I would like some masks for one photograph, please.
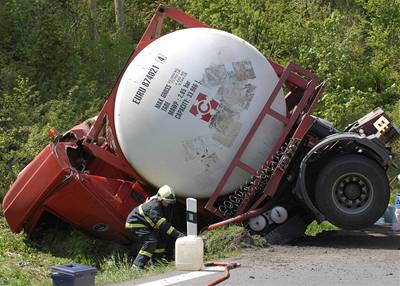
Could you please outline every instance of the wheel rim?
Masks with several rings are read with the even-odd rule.
[[[373,199],[373,190],[372,185],[368,178],[361,174],[357,173],[347,173],[338,178],[335,182],[333,186],[333,193],[332,191],[334,205],[343,212],[349,214],[357,214],[362,212],[369,207]]]

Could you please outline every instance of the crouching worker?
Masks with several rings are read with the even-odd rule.
[[[167,219],[171,217],[172,210],[171,205],[176,202],[175,193],[168,185],[163,185],[158,191],[156,196],[152,197],[144,203],[133,209],[127,217],[126,226],[130,235],[132,240],[140,243],[141,248],[134,261],[133,267],[143,269],[145,266],[155,253],[160,253],[166,250],[162,240],[163,236],[168,235],[175,239],[185,235],[173,227]]]

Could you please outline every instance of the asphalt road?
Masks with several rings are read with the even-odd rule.
[[[217,285],[235,285],[239,286],[260,285],[356,285],[371,285],[400,286],[400,232],[393,232],[387,227],[373,227],[363,231],[344,231],[326,232],[314,237],[309,237],[298,240],[294,244],[285,246],[272,246],[262,249],[249,249],[243,252],[240,257],[230,258],[225,261],[235,261],[241,264],[241,267],[231,270],[229,279]],[[115,285],[124,286],[133,285],[154,286],[171,285],[188,286],[207,285],[212,281],[221,276],[222,272],[210,270],[202,274],[213,273],[181,282],[177,280],[200,274],[175,271]]]

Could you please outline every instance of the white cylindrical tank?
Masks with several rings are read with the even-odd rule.
[[[278,78],[272,67],[263,55],[243,39],[225,32],[208,28],[191,28],[181,30],[165,35],[153,42],[140,52],[127,68],[118,87],[115,106],[115,124],[117,139],[126,158],[145,179],[157,187],[167,184],[174,188],[179,197],[207,198],[212,194],[224,174],[246,135],[278,82]],[[267,115],[240,160],[256,169],[263,163],[273,147],[283,128],[283,123]],[[237,167],[222,192],[228,193],[248,179],[250,175]],[[286,104],[281,90],[272,105],[272,109],[282,115],[286,116]]]

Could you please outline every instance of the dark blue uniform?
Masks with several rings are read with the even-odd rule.
[[[142,245],[140,250],[134,262],[137,267],[143,268],[155,253],[161,253],[165,252],[165,246],[162,237],[168,235],[175,239],[184,235],[170,224],[171,212],[171,208],[163,207],[162,203],[156,198],[154,198],[133,209],[127,218],[126,226],[132,239]]]

